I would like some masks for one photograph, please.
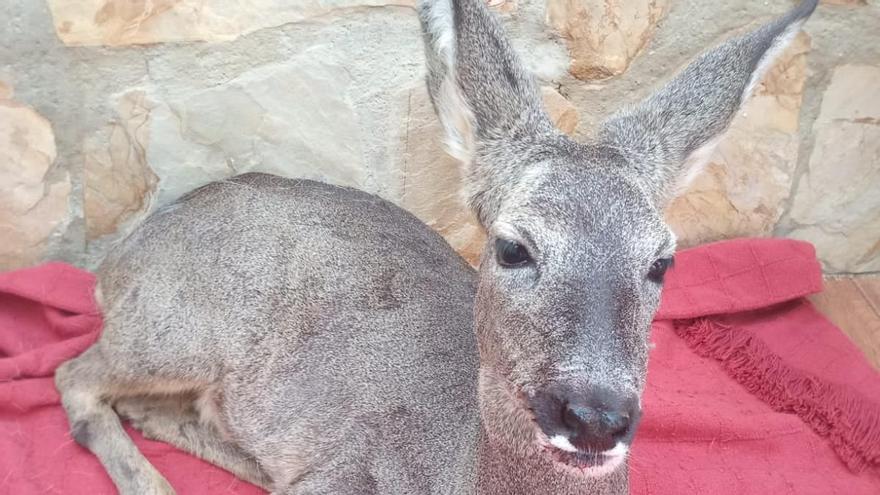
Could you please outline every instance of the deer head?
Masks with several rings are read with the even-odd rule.
[[[640,399],[646,380],[649,326],[658,305],[665,272],[672,262],[677,240],[662,216],[664,206],[698,169],[774,57],[788,44],[815,8],[817,0],[807,0],[779,18],[747,34],[732,39],[703,54],[649,98],[608,118],[590,143],[576,143],[555,130],[542,105],[537,85],[507,42],[500,25],[481,0],[423,0],[418,7],[424,35],[428,69],[427,81],[434,108],[445,129],[447,149],[464,165],[466,199],[489,236],[480,262],[475,324],[480,355],[480,404],[484,429],[493,445],[514,451],[538,453],[581,475],[599,475],[614,470],[625,458],[640,416]]]

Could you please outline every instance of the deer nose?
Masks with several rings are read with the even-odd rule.
[[[612,448],[627,435],[630,427],[630,412],[620,410],[607,410],[597,405],[592,406],[585,403],[570,403],[563,405],[562,418],[563,423],[572,433],[571,443],[577,447],[595,451],[604,451]]]
[[[615,448],[618,443],[630,441],[639,416],[638,397],[634,394],[616,393],[608,388],[598,387],[581,387],[557,383],[534,395],[530,402],[538,425],[551,441],[556,437],[561,436],[572,446],[582,451],[602,452]]]

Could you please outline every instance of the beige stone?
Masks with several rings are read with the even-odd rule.
[[[477,263],[485,236],[467,205],[461,191],[462,177],[459,163],[445,152],[442,145],[443,131],[435,115],[425,87],[420,84],[408,91],[406,123],[401,171],[403,186],[401,205],[439,232],[456,251],[473,264]]]
[[[57,36],[67,45],[106,45],[110,46],[187,41],[227,41],[257,30],[324,16],[334,11],[383,6],[414,6],[414,0],[251,0],[247,2],[231,2],[224,0],[48,0]]]
[[[767,73],[712,155],[705,170],[698,174],[686,192],[671,202],[666,212],[667,218],[679,238],[679,246],[685,247],[726,238],[769,235],[777,224],[790,191],[797,160],[799,143],[798,128],[800,109],[806,75],[806,56],[810,49],[810,38],[801,32],[794,42]]]
[[[571,102],[558,92],[552,88],[548,87],[542,87],[541,90],[544,103],[547,112],[557,127],[563,132],[569,135],[573,135],[578,125],[579,117],[577,110]]]
[[[486,0],[487,5],[496,11],[506,13],[515,11],[517,8],[517,0]]]
[[[443,133],[432,107],[425,86],[421,84],[408,91],[405,139],[401,172],[403,184],[402,205],[444,236],[451,246],[473,265],[477,265],[485,240],[485,236],[475,217],[467,206],[462,191],[462,178],[460,164],[445,152],[442,145]],[[553,121],[564,132],[571,134],[577,126],[577,111],[564,97],[551,88],[543,87],[544,102]]]
[[[146,153],[149,143],[149,125],[151,105],[147,100],[143,91],[132,91],[122,97],[119,109],[119,119],[105,128],[97,135],[86,140],[83,151],[85,176],[84,187],[84,207],[88,238],[93,239],[116,232],[121,223],[146,211],[158,179],[146,161]]]
[[[10,99],[13,97],[14,93],[13,87],[10,84],[0,80],[0,100],[6,99]]]
[[[880,270],[880,156],[880,102],[876,97],[880,92],[880,66],[844,65],[835,69],[830,83],[823,96],[819,116],[813,126],[814,144],[806,173],[800,178],[793,200],[790,215],[792,223],[791,236],[809,241],[815,245],[826,270],[830,272],[864,272]]]
[[[360,122],[352,101],[348,96],[351,76],[340,62],[334,60],[331,48],[320,48],[274,64],[257,67],[229,81],[203,90],[181,93],[162,99],[150,111],[147,162],[159,178],[156,203],[163,205],[208,182],[251,171],[267,172],[287,177],[311,179],[370,190],[370,171],[364,165]]]
[[[858,6],[862,6],[867,5],[867,0],[821,0],[821,4],[835,5]]]
[[[53,131],[50,122],[30,108],[10,100],[0,100],[0,239],[0,270],[12,269],[29,265],[38,262],[42,256],[52,233],[63,224],[67,217],[69,195],[71,187],[67,174],[54,174],[61,177],[52,180],[51,168],[56,157],[56,149]]]
[[[581,80],[603,79],[623,73],[629,66],[631,62],[645,47],[653,35],[657,22],[662,18],[668,0],[548,0],[546,12],[548,24],[566,39],[572,59],[570,73]]]

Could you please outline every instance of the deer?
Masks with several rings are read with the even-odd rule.
[[[471,267],[429,226],[391,202],[353,188],[252,172],[205,184],[151,214],[107,254],[97,271],[95,298],[104,314],[104,328],[96,343],[57,369],[55,380],[74,440],[96,456],[122,495],[173,494],[173,488],[144,457],[122,427],[123,419],[150,439],[164,441],[278,495],[368,494],[597,495],[628,493],[628,457],[641,415],[649,348],[649,330],[676,247],[676,237],[662,216],[663,209],[700,167],[765,70],[816,8],[817,0],[805,0],[782,15],[704,52],[652,95],[609,116],[586,142],[577,142],[556,130],[543,109],[536,81],[511,48],[499,20],[481,0],[425,0],[416,7],[424,39],[428,89],[450,153],[462,163],[467,203],[487,235],[477,270]]]

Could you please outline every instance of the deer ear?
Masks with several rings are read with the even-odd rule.
[[[456,75],[456,60],[458,39],[452,0],[447,0],[419,2],[418,8],[424,41],[427,69],[426,81],[430,97],[436,113],[445,131],[445,144],[448,153],[461,162],[470,163],[475,152],[475,119],[469,103],[465,98],[462,87],[458,83]]]
[[[766,70],[797,34],[803,24],[816,8],[818,0],[803,0],[800,4],[779,18],[753,31],[725,42],[700,56],[658,92],[632,108],[623,110],[604,123],[599,133],[599,140],[620,155],[649,192],[658,206],[662,207],[695,176],[708,159],[715,145]]]
[[[471,205],[485,223],[484,207],[487,202],[497,202],[500,184],[509,184],[517,180],[527,157],[522,153],[511,153],[512,149],[524,148],[522,143],[536,136],[554,132],[552,124],[546,114],[537,85],[509,44],[497,19],[488,9],[484,0],[420,0],[417,6],[423,34],[428,71],[426,79],[433,106],[444,128],[447,151],[464,164],[465,192]]]

